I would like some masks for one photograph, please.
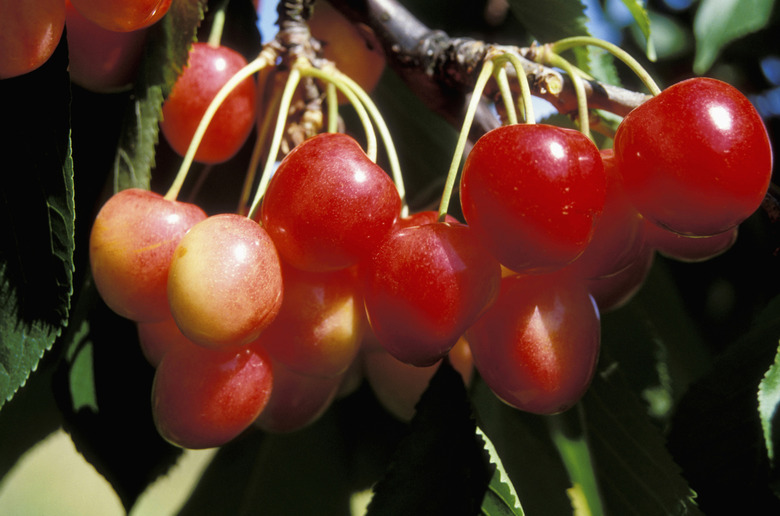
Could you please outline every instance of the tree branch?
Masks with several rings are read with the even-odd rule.
[[[484,58],[491,49],[498,48],[516,53],[520,58],[534,95],[547,100],[561,113],[567,114],[577,112],[577,101],[570,79],[556,70],[536,63],[531,59],[536,48],[524,48],[493,44],[469,38],[453,38],[444,32],[427,27],[396,0],[327,0],[354,22],[363,24],[372,29],[384,48],[389,64],[429,108],[456,125],[460,124],[467,96],[472,90]],[[601,109],[623,116],[647,99],[647,95],[595,81],[584,81],[589,107]],[[483,116],[474,121],[483,132],[495,125]],[[490,81],[484,96],[493,98],[497,93],[494,81]],[[510,79],[515,78],[515,70],[510,66],[508,72]],[[517,87],[515,79],[512,87]]]

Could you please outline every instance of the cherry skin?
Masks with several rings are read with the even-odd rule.
[[[195,344],[183,334],[172,317],[160,321],[146,322],[136,322],[139,344],[144,356],[151,365],[156,368],[171,348],[183,346],[191,346]]]
[[[108,30],[120,32],[135,31],[150,26],[160,20],[168,12],[172,0],[71,0],[73,4],[85,18]]]
[[[693,263],[705,261],[717,257],[730,249],[737,240],[738,232],[738,226],[719,234],[706,237],[697,237],[682,235],[658,226],[647,220],[645,224],[648,237],[648,243],[654,247],[656,251],[666,257],[677,261]]]
[[[278,362],[273,361],[273,391],[267,404],[253,424],[262,430],[272,433],[288,433],[307,427],[321,417],[331,405],[338,391],[342,377],[338,376],[326,378],[303,375],[296,373]]]
[[[0,80],[18,76],[28,73],[38,68],[46,62],[54,52],[61,38],[65,24],[65,6],[63,0],[39,0],[31,2],[21,1],[3,1],[0,19]]]
[[[238,214],[222,214],[212,216],[193,226],[180,242],[174,253],[168,277],[168,296],[171,312],[182,333],[197,344],[216,349],[225,349],[243,346],[257,339],[262,332],[275,318],[281,307],[283,296],[281,265],[273,243],[266,233],[256,222]]]
[[[349,267],[366,258],[388,234],[400,213],[401,201],[398,191],[391,179],[381,168],[370,160],[358,143],[350,136],[340,133],[323,133],[308,139],[293,149],[281,162],[269,182],[261,207],[262,224],[271,236],[284,260],[294,266],[304,270],[323,271]]]
[[[185,155],[202,118],[217,93],[247,62],[241,54],[225,46],[214,46],[198,41],[191,46],[188,62],[163,105],[163,118],[160,129],[167,141],[178,154]],[[212,164],[227,161],[237,153],[246,141],[255,123],[257,90],[254,77],[249,77],[240,83],[222,103],[212,119],[195,154],[195,161]]]
[[[127,189],[114,194],[101,208],[93,224],[90,235],[89,254],[92,273],[97,290],[108,306],[119,315],[135,321],[159,321],[170,317],[167,294],[167,281],[170,264],[176,247],[186,232],[193,226],[206,218],[205,211],[193,204],[167,200],[159,194],[141,189]]]
[[[428,366],[438,361],[451,349],[466,330],[493,301],[498,291],[501,273],[499,263],[478,242],[471,228],[463,224],[442,222],[397,229],[384,242],[365,265],[365,306],[369,322],[380,344],[399,360],[418,366]]]
[[[640,253],[645,241],[645,221],[635,208],[623,190],[619,173],[615,164],[613,149],[606,149],[601,151],[607,181],[606,198],[603,212],[596,222],[592,239],[584,251],[569,267],[577,272],[582,278],[597,278],[610,276],[624,269],[636,260]]]
[[[284,296],[281,308],[276,318],[260,337],[259,341],[266,349],[271,357],[296,373],[311,376],[332,377],[344,374],[357,356],[366,324],[363,305],[362,291],[355,267],[327,272],[302,271],[282,262],[282,273],[284,289]]]
[[[605,199],[606,179],[601,157],[595,145],[581,133],[573,130],[542,124],[514,124],[493,129],[479,139],[464,162],[460,185],[461,205],[466,221],[503,266],[518,272],[549,272],[569,264],[581,254],[591,240],[595,222],[603,210]]]
[[[416,411],[416,405],[429,384],[431,379],[441,365],[443,359],[429,366],[419,367],[398,360],[377,343],[366,343],[361,353],[365,377],[378,402],[393,416],[402,421],[410,422]],[[467,342],[462,337],[447,355],[447,359],[460,374],[466,386],[470,385],[474,368],[473,361]]]
[[[758,208],[764,197],[771,177],[773,158],[767,131],[757,111],[746,97],[735,88],[723,82],[707,78],[693,78],[673,85],[636,108],[624,118],[616,131],[614,145],[617,162],[627,192],[640,213],[658,225],[682,234],[701,236],[715,235],[731,229],[747,218]]]
[[[634,261],[625,268],[615,274],[604,277],[586,280],[586,284],[591,295],[595,300],[601,314],[605,314],[616,310],[626,305],[639,291],[644,284],[655,260],[656,252],[647,242]]]
[[[497,397],[516,409],[539,414],[552,414],[564,411],[576,403],[585,393],[594,373],[600,346],[600,318],[598,310],[583,283],[566,274],[514,275],[503,278],[498,299],[468,331],[466,335],[474,358],[476,369]]]
[[[334,63],[340,71],[360,85],[364,90],[370,93],[376,86],[385,68],[386,59],[379,41],[368,27],[355,25],[351,22],[328,2],[324,1],[316,4],[308,24],[311,34],[323,44],[323,56]],[[343,104],[347,102],[347,98],[339,93],[339,102]]]
[[[273,373],[271,361],[261,348],[249,346],[238,351],[231,352],[211,350],[194,345],[173,348],[165,355],[156,370],[152,390],[152,411],[155,425],[163,438],[177,446],[189,449],[202,449],[220,446],[232,440],[249,427],[258,417],[267,404],[272,393]]]
[[[75,8],[70,0],[66,0],[66,20],[69,61],[69,73],[73,82],[91,91],[100,92],[114,92],[130,86],[134,79],[142,56],[147,31],[117,32],[108,30],[87,19]]]

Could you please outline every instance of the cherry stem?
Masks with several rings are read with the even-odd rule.
[[[299,66],[293,66],[287,79],[281,98],[277,115],[275,128],[266,161],[255,196],[248,213],[248,218],[255,219],[260,202],[270,180],[275,162],[279,152],[288,114],[294,93],[301,79],[301,72]]]
[[[579,125],[581,133],[592,139],[590,128],[589,114],[588,110],[587,97],[580,72],[567,60],[556,53],[552,52],[543,52],[543,58],[547,64],[556,67],[563,69],[571,78],[577,100]]]
[[[467,141],[469,132],[476,112],[482,97],[482,94],[488,81],[492,76],[495,65],[493,59],[487,59],[484,63],[479,75],[477,78],[458,139],[453,157],[446,180],[438,212],[438,221],[442,222],[445,220],[461,161]]]
[[[499,61],[507,60],[512,64],[515,69],[519,85],[525,123],[529,124],[535,124],[535,118],[532,100],[531,88],[526,74],[523,67],[523,64],[519,57],[510,50],[507,50],[502,54],[494,58]]]
[[[345,96],[355,109],[365,131],[367,140],[366,147],[366,153],[372,161],[376,162],[377,158],[377,140],[373,125],[368,110],[349,84],[344,80],[344,76],[339,72],[325,71],[309,65],[300,70],[303,75],[310,76],[321,79],[336,87]]]
[[[627,52],[616,45],[598,38],[590,36],[576,36],[562,39],[550,45],[552,52],[558,54],[575,47],[584,46],[595,46],[604,49],[623,62],[630,68],[645,85],[653,96],[658,95],[661,91],[658,85],[643,66],[632,56]]]
[[[499,66],[495,73],[495,79],[499,89],[500,94],[502,98],[507,116],[507,122],[510,124],[518,124],[518,119],[511,90],[507,76],[506,70],[503,66]]]
[[[197,150],[209,125],[215,114],[230,93],[242,82],[269,64],[266,53],[261,52],[259,56],[241,69],[229,79],[217,93],[206,110],[197,127],[179,170],[171,186],[165,196],[166,200],[175,200],[184,182]]]
[[[212,25],[210,29],[209,37],[207,41],[208,45],[215,47],[221,45],[221,38],[223,33],[226,16],[226,10],[229,0],[222,0],[217,7],[212,19]]]
[[[326,88],[326,99],[328,123],[327,128],[327,132],[334,133],[338,131],[338,103],[337,88],[333,83],[329,82]]]

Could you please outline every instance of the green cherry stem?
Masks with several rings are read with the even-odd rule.
[[[293,66],[287,78],[278,109],[275,128],[266,160],[256,192],[248,213],[249,218],[255,219],[262,198],[266,190],[272,174],[272,170],[278,156],[287,117],[294,93],[297,88],[301,78],[300,66]]]
[[[269,61],[265,53],[261,53],[256,59],[249,63],[230,78],[217,93],[206,110],[197,127],[174,181],[165,196],[166,200],[173,200],[177,198],[194,158],[196,152],[211,121],[219,108],[228,96],[240,83],[268,65]]]
[[[535,124],[535,118],[532,100],[531,88],[526,74],[519,56],[508,50],[496,59],[508,60],[516,70],[516,74],[520,88],[521,104],[523,108],[524,117],[526,124]]]
[[[463,154],[473,120],[482,97],[485,86],[493,74],[495,64],[493,59],[488,58],[484,63],[476,82],[456,145],[452,161],[449,168],[438,212],[438,219],[440,222],[445,220]]]
[[[326,87],[326,100],[328,119],[327,132],[333,133],[338,131],[338,105],[337,88],[334,84],[329,82]]]
[[[571,78],[577,100],[580,131],[588,137],[592,139],[590,128],[588,107],[587,102],[587,97],[580,73],[577,70],[570,62],[553,51],[544,53],[544,60],[549,65],[563,69]]]
[[[212,18],[212,26],[211,26],[207,43],[212,46],[219,46],[221,43],[221,39],[224,29],[226,14],[226,10],[229,0],[222,0],[217,7]]]
[[[550,44],[551,52],[558,54],[575,47],[584,46],[595,46],[606,50],[626,64],[640,79],[645,85],[653,96],[657,95],[662,91],[644,67],[632,56],[627,52],[616,45],[606,41],[590,36],[577,36],[562,39],[554,43]]]
[[[518,124],[518,119],[515,107],[511,90],[507,76],[506,70],[504,66],[499,66],[494,73],[496,82],[497,84],[504,104],[507,117],[507,122],[510,124]]]

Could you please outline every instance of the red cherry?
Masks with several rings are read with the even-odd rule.
[[[65,23],[65,6],[63,0],[37,0],[35,1],[3,1],[1,6],[0,25],[0,80],[26,74],[38,68],[46,62],[54,52],[61,38]]]
[[[339,133],[323,133],[308,139],[296,147],[282,160],[270,181],[261,206],[262,224],[271,236],[285,261],[300,269],[316,271],[334,270],[354,265],[370,254],[389,232],[400,213],[401,199],[391,178],[377,165],[371,161],[357,142],[350,136]]]
[[[501,273],[499,263],[478,242],[471,228],[465,225],[441,222],[399,229],[390,235],[365,265],[365,306],[370,324],[380,344],[399,360],[418,366],[431,365],[439,360],[451,349],[466,330],[492,302],[497,294]]]
[[[172,348],[164,357],[156,370],[152,391],[152,410],[156,427],[163,438],[177,446],[190,449],[200,449],[221,446],[239,435],[255,421],[266,405],[272,393],[273,374],[270,360],[261,348],[250,346],[234,352],[216,351],[192,345]]]
[[[146,34],[145,29],[129,32],[118,32],[107,30],[84,17],[73,5],[70,0],[66,0],[66,19],[70,77],[73,82],[89,90],[99,92],[109,92],[118,90],[128,86],[132,83],[142,56]]]
[[[733,228],[753,213],[759,206],[767,191],[772,171],[772,152],[766,129],[757,111],[746,97],[735,88],[723,82],[707,78],[693,78],[673,85],[636,108],[624,118],[616,133],[614,145],[618,165],[627,192],[640,212],[649,220],[678,233],[701,236],[715,235]]]
[[[698,237],[683,235],[665,229],[649,221],[645,222],[649,245],[651,245],[662,255],[675,260],[685,262],[701,262],[717,257],[732,247],[737,240],[738,232],[738,226],[720,234],[704,237]]]
[[[267,234],[256,222],[238,214],[221,214],[212,216],[193,226],[180,242],[174,253],[168,277],[168,298],[171,312],[183,334],[196,343],[206,347],[221,349],[243,346],[257,339],[264,329],[274,320],[280,309],[283,297],[283,289],[280,262],[272,241]]]
[[[175,83],[170,95],[163,104],[161,131],[172,148],[182,156],[186,154],[200,121],[219,90],[241,69],[247,65],[245,58],[237,52],[225,46],[214,46],[196,41],[191,47],[188,63]],[[244,144],[252,130],[255,121],[256,85],[253,77],[249,77],[240,83],[222,103],[212,119],[195,154],[194,160],[204,163],[219,163],[231,159]]]
[[[558,269],[570,263],[582,253],[591,240],[594,224],[604,207],[606,183],[602,160],[595,145],[581,133],[570,129],[541,124],[515,124],[494,129],[482,136],[473,147],[464,164],[460,186],[461,204],[465,219],[503,266],[518,272],[543,272]]]
[[[628,303],[642,287],[651,269],[655,259],[655,250],[649,245],[644,245],[635,261],[619,272],[610,276],[586,280],[587,287],[596,302],[601,314],[614,311]]]
[[[498,299],[466,334],[477,370],[494,393],[507,404],[524,411],[542,414],[551,414],[564,411],[576,403],[585,393],[594,373],[600,346],[600,319],[598,310],[583,283],[566,274],[524,276],[516,275],[503,278]]]
[[[138,30],[149,26],[160,20],[168,12],[172,0],[71,0],[80,13],[86,18],[108,30],[120,32],[126,32]]]
[[[296,373],[278,362],[273,361],[273,389],[268,403],[253,424],[266,432],[277,433],[289,433],[303,428],[313,423],[328,409],[335,398],[342,378],[338,376],[326,378],[303,375]]]
[[[619,173],[615,164],[614,153],[612,149],[601,150],[607,181],[606,198],[603,212],[596,222],[592,239],[584,251],[569,267],[583,278],[596,278],[609,276],[623,270],[637,259],[644,244],[645,236],[645,221],[635,208],[623,190]]]
[[[182,334],[175,321],[172,317],[160,321],[148,322],[136,322],[138,334],[139,343],[144,356],[151,365],[156,368],[170,349],[181,346],[191,346],[195,344]]]
[[[283,262],[282,269],[284,296],[281,309],[272,324],[264,331],[259,340],[273,359],[296,373],[311,376],[332,377],[344,374],[357,356],[366,324],[365,319],[362,293],[355,268],[324,272],[301,271]]]
[[[103,206],[97,215],[91,230],[89,254],[92,273],[96,287],[102,298],[110,308],[121,316],[137,321],[159,321],[170,317],[167,293],[167,281],[170,264],[176,247],[184,235],[192,226],[206,218],[205,211],[193,204],[166,200],[162,195],[142,189],[125,189],[112,196]]]

